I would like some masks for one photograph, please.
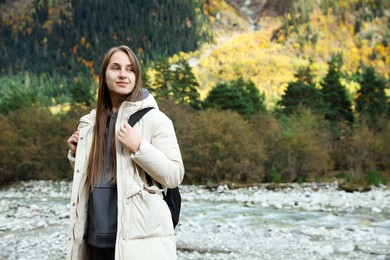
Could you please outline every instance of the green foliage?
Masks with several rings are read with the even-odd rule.
[[[296,1],[291,1],[293,2],[291,10],[288,11],[283,17],[283,27],[285,35],[286,36],[288,36],[290,29],[290,25],[294,31],[297,32],[298,30],[297,28],[306,23],[310,20],[310,14],[315,6],[316,5],[315,1],[311,0],[294,0]]]
[[[251,118],[251,124],[254,129],[255,133],[255,138],[263,144],[266,156],[264,164],[266,176],[270,176],[273,168],[277,169],[282,178],[285,173],[286,169],[284,158],[279,155],[284,152],[281,145],[281,137],[283,129],[280,123],[274,115],[268,114],[259,113]]]
[[[291,12],[291,20],[293,25],[298,26],[308,22],[310,19],[310,14],[316,4],[316,1],[312,0],[294,0],[293,2],[293,6]]]
[[[281,175],[275,166],[273,165],[271,169],[271,171],[267,176],[267,180],[268,182],[279,183],[281,182]]]
[[[353,174],[351,172],[347,172],[349,173],[345,173],[343,176],[345,177],[343,179],[345,183],[352,183],[353,181]]]
[[[6,23],[0,27],[1,43],[0,74],[17,71],[16,75],[0,77],[0,186],[7,182],[23,179],[71,178],[71,170],[66,157],[66,140],[75,129],[79,118],[94,101],[94,84],[91,78],[83,76],[97,73],[101,56],[112,45],[127,44],[135,50],[144,68],[159,56],[163,58],[155,63],[156,72],[152,86],[147,73],[142,73],[145,86],[159,98],[159,106],[174,122],[186,169],[185,183],[215,185],[222,182],[234,182],[251,183],[265,181],[304,181],[311,177],[316,180],[328,171],[347,171],[349,181],[366,180],[375,185],[390,170],[390,105],[383,89],[388,88],[388,81],[383,88],[383,79],[368,68],[356,79],[360,84],[356,101],[356,111],[362,116],[358,124],[353,126],[353,116],[348,94],[340,80],[347,77],[341,73],[342,57],[335,55],[329,63],[328,73],[322,82],[322,90],[318,94],[310,67],[299,68],[294,81],[290,81],[281,102],[282,114],[265,113],[264,98],[251,81],[246,82],[241,78],[228,82],[220,82],[209,94],[205,103],[206,111],[193,110],[202,108],[199,103],[198,84],[188,64],[182,60],[170,65],[165,58],[177,52],[194,50],[208,36],[204,29],[197,1],[159,1],[146,2],[139,0],[124,4],[123,0],[113,3],[99,1],[93,4],[85,0],[64,2],[70,4],[57,20],[52,14],[59,1],[34,1],[33,17],[18,25]],[[383,8],[390,6],[385,0],[346,1],[347,5],[341,8],[338,2],[323,0],[324,10],[330,10],[342,20],[346,18],[349,10],[356,10],[343,25],[351,26],[355,18],[355,33],[359,33],[360,51],[370,53],[384,62],[389,33],[381,34],[383,46],[375,45],[377,33],[368,28],[366,22],[383,15]],[[324,25],[307,24],[314,1],[295,1],[291,16],[286,16],[283,24],[285,36],[298,34],[297,39],[301,46],[299,55],[307,56],[303,49],[315,47],[315,55],[320,59],[328,54],[321,52],[328,33],[321,34],[315,33]],[[282,44],[277,48],[267,40],[269,36],[265,28],[264,34],[245,35],[249,41],[256,37],[249,49],[249,57],[267,57],[268,43],[272,52],[277,53],[284,51]],[[65,114],[52,115],[46,107],[71,102],[73,108]],[[216,51],[208,57],[217,56],[217,62],[228,63],[230,59],[222,59],[228,53]],[[222,71],[211,61],[205,70]],[[268,69],[266,75],[259,75],[261,81],[274,75]],[[259,63],[250,62],[248,66],[258,72]],[[281,63],[265,59],[273,69]],[[220,74],[222,78],[233,75],[229,69]],[[216,74],[201,73],[212,82]],[[274,81],[269,85],[262,86],[269,89],[282,81]],[[329,19],[318,14],[311,20]],[[278,45],[286,39],[281,33],[278,38]],[[323,110],[321,100],[323,94],[327,110]],[[237,70],[236,52],[232,51],[235,64]],[[325,112],[327,122],[318,116]],[[287,63],[297,60],[280,59]],[[38,74],[23,73],[24,69]],[[253,78],[253,73],[241,74]],[[225,45],[229,50],[236,45]],[[293,40],[289,46],[296,48]],[[240,45],[239,51],[243,51],[244,45]],[[390,18],[386,26],[390,29]],[[227,109],[222,111],[213,108]]]
[[[350,143],[349,144],[351,149],[348,154],[350,158],[350,163],[352,167],[353,178],[356,182],[356,180],[361,180],[368,169],[376,168],[376,161],[375,150],[377,150],[381,144],[378,143],[376,134],[373,130],[369,128],[367,124],[363,122],[361,122],[352,134]]]
[[[387,117],[387,119],[381,119],[380,124],[381,126],[380,131],[376,131],[375,134],[376,145],[375,154],[375,158],[378,158],[375,160],[377,163],[376,168],[381,169],[390,169],[390,144],[390,131],[390,121]]]
[[[173,95],[174,99],[178,101],[181,104],[188,104],[193,107],[198,109],[201,107],[200,100],[200,95],[198,91],[199,85],[188,63],[184,60],[180,60],[178,63],[174,64],[173,73],[172,83]]]
[[[192,72],[191,68],[185,60],[180,60],[176,63],[171,65],[165,59],[161,59],[155,63],[154,68],[156,71],[156,79],[151,87],[152,92],[159,98],[167,99],[171,99],[180,104],[189,105],[194,108],[199,109],[201,108],[200,95],[198,91],[199,85],[193,73]]]
[[[151,80],[147,72],[147,67],[145,63],[141,60],[139,60],[141,69],[141,74],[142,84],[143,88],[145,88],[149,90],[151,90]]]
[[[264,99],[265,97],[263,94],[261,97],[259,90],[255,87],[254,83],[250,81],[246,82],[241,77],[236,80],[231,81],[227,82],[218,83],[208,94],[204,102],[204,108],[219,108],[225,110],[230,110],[235,111],[243,115],[253,115],[261,111],[265,111]]]
[[[387,179],[384,173],[390,167],[390,159],[389,161],[390,149],[388,145],[390,138],[390,120],[382,118],[380,122],[382,127],[378,129],[374,129],[368,126],[367,122],[361,121],[357,127],[353,131],[350,138],[348,138],[343,152],[347,155],[346,161],[348,161],[349,168],[348,183],[363,183],[377,185],[378,181],[385,183]]]
[[[298,33],[299,43],[302,48],[309,40],[315,45],[318,40],[318,34],[313,35],[313,37],[309,39],[310,32],[310,28],[309,26],[306,35],[299,35],[299,28],[310,21],[310,15],[316,5],[315,1],[311,0],[294,0],[292,6],[291,10],[288,11],[283,17],[283,24],[281,29],[278,30],[283,30],[284,37],[287,37],[292,32]],[[273,38],[276,38],[276,34],[280,34],[280,31],[276,31]]]
[[[296,183],[301,184],[303,184],[305,180],[304,179],[304,178],[300,176],[300,177],[297,178]]]
[[[334,54],[328,64],[329,66],[327,74],[321,84],[323,89],[321,91],[326,108],[325,114],[325,118],[329,120],[333,123],[343,121],[354,122],[354,117],[352,111],[352,104],[348,97],[347,91],[345,87],[340,83],[341,75],[341,69],[343,61],[342,54]]]
[[[322,176],[331,167],[332,163],[330,157],[330,137],[329,128],[327,122],[315,115],[307,109],[302,108],[299,112],[288,117],[282,117],[278,120],[275,116],[269,115],[258,115],[252,119],[252,123],[256,130],[256,136],[264,145],[267,157],[265,164],[266,176],[272,176],[275,172],[276,168],[281,176],[282,181],[290,182],[295,181],[300,177],[304,180],[310,177]]]
[[[53,117],[49,111],[41,108],[32,107],[32,108],[11,112],[7,118],[1,117],[1,142],[2,144],[0,152],[1,156],[1,166],[0,174],[2,183],[17,180],[37,179],[41,178],[43,174],[51,173],[62,170],[58,166],[57,162],[63,160],[63,156],[66,154],[66,150],[61,141],[63,141],[58,134],[61,131],[59,122],[57,118]]]
[[[286,90],[278,104],[281,108],[282,112],[287,115],[290,115],[297,112],[301,107],[305,107],[310,109],[315,112],[322,114],[324,110],[323,100],[322,99],[321,92],[317,89],[313,80],[313,75],[310,66],[299,68],[295,75],[295,81],[289,82]]]
[[[157,97],[168,99],[169,98],[170,86],[169,84],[172,80],[172,74],[168,60],[161,58],[154,62],[153,67],[153,68],[156,72],[155,79],[153,84],[151,87],[151,92]]]
[[[173,121],[186,168],[185,183],[194,184],[247,183],[304,181],[308,179],[320,180],[327,171],[346,169],[350,174],[349,178],[352,183],[358,180],[368,180],[374,184],[379,175],[375,173],[367,173],[372,169],[379,169],[384,172],[390,170],[390,148],[386,144],[390,142],[390,119],[382,118],[380,131],[375,131],[362,124],[352,132],[346,132],[338,135],[338,139],[331,140],[329,122],[312,113],[307,109],[303,109],[292,115],[278,118],[270,113],[259,113],[249,119],[231,111],[218,111],[214,110],[200,111],[165,99],[158,103],[161,110],[167,114]],[[0,186],[15,180],[72,178],[71,168],[66,158],[67,150],[66,140],[75,130],[81,116],[91,109],[75,104],[68,113],[52,115],[47,109],[32,106],[0,116],[0,166]],[[332,156],[337,153],[337,158]]]
[[[322,175],[331,167],[330,152],[330,147],[329,143],[330,137],[329,128],[326,122],[316,116],[308,110],[304,109],[297,114],[295,114],[281,122],[283,126],[282,136],[278,144],[280,153],[278,160],[278,164],[284,166],[285,172],[285,179],[289,181],[295,181],[300,178],[304,180],[311,175],[315,176]]]
[[[92,2],[85,0],[67,0],[62,4],[66,10],[59,15],[53,16],[54,10],[61,10],[55,3],[52,8],[50,1],[35,1],[31,11],[32,15],[16,27],[11,23],[6,23],[0,27],[0,37],[5,40],[0,42],[2,53],[0,60],[0,74],[13,73],[17,71],[28,71],[36,73],[58,73],[73,76],[80,74],[97,74],[100,66],[99,62],[106,51],[115,45],[126,44],[133,48],[140,58],[147,62],[161,56],[170,56],[181,51],[189,52],[197,49],[202,42],[210,40],[210,35],[205,24],[208,20],[201,11],[201,2],[197,0],[153,1],[136,0],[132,1],[102,1]]]
[[[68,81],[64,76],[55,75],[50,77],[44,74],[37,76],[33,74],[25,73],[0,77],[0,114],[7,114],[12,111],[18,110],[18,109],[31,107],[34,104],[45,106],[59,104],[70,101]]]
[[[17,110],[24,107],[30,107],[34,103],[35,97],[35,92],[31,88],[23,86],[24,84],[15,80],[15,77],[11,78],[12,77],[3,77],[4,80],[0,80],[0,92],[1,90],[0,99],[0,114],[7,114],[12,111]]]
[[[263,164],[265,156],[262,144],[254,138],[254,133],[249,123],[236,113],[229,111],[221,111],[209,110],[207,111],[199,111],[191,116],[181,117],[179,118],[186,121],[177,124],[179,141],[182,148],[183,157],[186,170],[185,182],[203,184],[209,181],[217,183],[226,182],[236,182],[247,183],[262,182],[264,178]]]
[[[82,104],[86,106],[90,106],[95,100],[95,92],[97,88],[98,87],[93,85],[93,80],[91,77],[85,76],[87,77],[81,77],[73,80],[70,90],[70,94],[73,102],[77,104]]]
[[[70,179],[72,175],[71,167],[66,157],[68,149],[66,142],[68,138],[75,130],[77,126],[79,117],[86,112],[85,108],[76,107],[66,114],[53,115],[48,109],[33,106],[29,108],[23,108],[5,115],[0,115],[0,130],[2,134],[0,136],[0,186],[13,181],[35,179],[61,179],[66,178]]]
[[[386,184],[387,182],[387,181],[383,175],[383,173],[377,170],[369,170],[367,174],[365,179],[368,184],[378,186],[381,184]]]
[[[377,125],[379,118],[384,116],[389,108],[389,98],[387,97],[385,92],[388,87],[386,79],[376,74],[375,70],[371,67],[366,67],[368,68],[364,68],[363,73],[359,81],[360,87],[357,92],[356,105],[356,109],[360,114],[361,118],[369,120],[370,125]]]
[[[369,21],[376,17],[381,17],[385,15],[385,9],[390,7],[390,4],[388,0],[359,0],[357,1],[345,0],[342,6],[339,1],[329,0],[321,0],[320,3],[321,10],[325,13],[328,13],[330,10],[341,20],[345,19],[345,15],[349,13],[357,13],[359,18],[366,21]]]

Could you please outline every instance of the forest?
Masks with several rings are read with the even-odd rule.
[[[390,179],[390,121],[389,77],[390,49],[390,4],[384,0],[294,1],[290,8],[265,16],[271,9],[263,10],[258,21],[259,29],[253,31],[247,30],[248,22],[237,12],[237,7],[222,0],[128,1],[98,1],[91,5],[86,0],[30,0],[22,7],[7,1],[0,2],[2,17],[0,32],[0,49],[3,53],[0,62],[0,186],[20,180],[39,179],[72,179],[72,171],[66,157],[67,149],[66,140],[75,129],[81,116],[95,107],[100,60],[105,51],[114,45],[128,44],[142,61],[144,87],[156,96],[161,110],[173,119],[186,170],[184,183],[214,185],[251,185],[264,182],[276,183],[339,180],[342,184],[362,186],[386,184]]]

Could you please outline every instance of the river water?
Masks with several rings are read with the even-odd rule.
[[[265,186],[231,190],[224,185],[213,191],[200,186],[181,186],[183,202],[180,222],[176,229],[178,252],[178,259],[390,259],[390,187],[376,187],[366,193],[347,193],[337,189],[337,183],[317,184],[293,185],[287,189],[267,190]],[[22,183],[0,191],[0,259],[65,259],[69,212],[70,183],[66,182],[35,181]]]

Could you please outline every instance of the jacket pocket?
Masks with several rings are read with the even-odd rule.
[[[140,192],[126,199],[127,200],[126,207],[129,214],[128,216],[127,227],[124,227],[126,231],[126,239],[139,239],[153,237],[159,237],[171,235],[173,234],[173,226],[170,228],[170,213],[168,208],[160,193],[151,193],[144,189]]]

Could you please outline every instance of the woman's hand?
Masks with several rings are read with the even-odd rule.
[[[129,125],[127,121],[119,130],[118,137],[119,142],[133,153],[137,152],[140,148],[141,140],[138,134],[134,129],[134,128]]]
[[[67,141],[67,143],[70,148],[71,152],[75,155],[76,155],[78,139],[79,137],[79,130],[77,130]]]

